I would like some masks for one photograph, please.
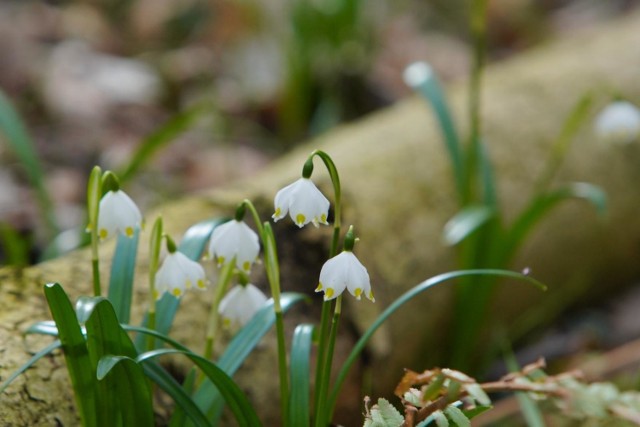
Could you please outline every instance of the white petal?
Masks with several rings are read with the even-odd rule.
[[[626,143],[631,142],[640,136],[640,110],[631,103],[624,101],[619,101],[609,104],[598,116],[595,123],[596,133],[603,139],[616,143]]]
[[[219,312],[227,325],[236,324],[245,325],[266,302],[266,297],[258,288],[251,284],[245,286],[237,285],[230,290],[220,303],[219,308]]]
[[[325,300],[330,300],[335,298],[344,292],[345,288],[359,300],[363,294],[372,301],[375,301],[371,289],[369,276],[366,269],[351,251],[344,251],[326,262],[323,266],[320,273],[320,284],[317,291],[324,291],[325,295]]]
[[[277,192],[274,201],[274,213],[272,217],[275,222],[285,217],[289,210],[290,201],[293,194],[300,180],[299,180],[283,188]]]
[[[128,195],[119,189],[118,191],[111,191],[107,192],[100,201],[98,223],[98,234],[103,239],[110,237],[118,232],[125,234],[131,238],[136,227],[140,226],[142,219],[141,213],[138,208]]]
[[[221,264],[228,262],[235,257],[237,267],[245,272],[249,272],[252,264],[258,256],[260,248],[258,236],[255,232],[242,221],[233,220],[217,227],[213,232],[209,246],[209,253]]]
[[[206,285],[205,272],[201,265],[180,252],[175,252],[167,255],[156,275],[155,286],[156,298],[159,298],[164,292],[168,292],[177,297],[182,296],[187,289],[192,286],[196,286],[203,289]]]
[[[274,202],[275,208],[275,212],[273,216],[274,221],[281,219],[288,213],[295,224],[302,227],[310,222],[317,226],[319,223],[328,224],[327,219],[330,203],[310,179],[306,178],[301,178],[281,190],[276,195]]]

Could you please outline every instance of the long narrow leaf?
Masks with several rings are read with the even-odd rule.
[[[58,328],[59,336],[65,356],[67,368],[70,377],[83,426],[88,427],[98,426],[97,411],[97,397],[96,382],[84,336],[81,329],[75,312],[66,294],[58,283],[45,285],[44,292],[54,320]]]
[[[58,229],[53,212],[51,200],[44,184],[44,176],[43,169],[37,156],[32,139],[30,138],[22,121],[8,98],[2,90],[0,90],[0,134],[5,136],[6,141],[19,160],[36,191],[37,199],[42,215],[49,229],[50,237],[56,234]]]
[[[446,273],[438,275],[424,281],[410,289],[398,298],[382,312],[360,338],[345,361],[337,377],[330,394],[328,406],[330,415],[332,414],[338,397],[339,392],[349,370],[377,329],[394,313],[406,303],[423,292],[437,285],[451,280],[468,276],[492,276],[518,279],[538,287],[545,291],[546,286],[529,276],[519,273],[507,270],[487,269],[481,269],[479,270],[463,270]]]
[[[50,354],[55,350],[62,347],[61,340],[56,340],[38,352],[34,355],[24,364],[10,375],[0,386],[0,393],[4,392],[5,389],[19,376],[34,365],[38,361],[44,357]]]
[[[445,146],[449,155],[453,171],[458,194],[462,194],[464,174],[464,165],[462,149],[452,116],[449,110],[447,102],[444,93],[432,68],[427,63],[414,63],[407,68],[404,75],[405,81],[412,88],[419,93],[429,102],[432,107],[442,133]]]
[[[198,406],[194,402],[189,394],[187,394],[182,386],[168,373],[160,366],[152,362],[148,362],[143,365],[146,375],[173,399],[179,409],[190,418],[190,421],[197,427],[210,427],[211,425]]]
[[[112,382],[119,405],[119,411],[120,418],[116,420],[117,425],[143,427],[153,427],[155,424],[153,410],[153,403],[148,382],[143,369],[135,360],[125,356],[116,356],[108,355],[101,358],[97,367],[97,377],[101,382]],[[112,414],[101,413],[104,418]]]
[[[571,144],[578,132],[586,121],[590,118],[590,112],[593,102],[593,95],[590,93],[585,93],[575,105],[569,115],[565,120],[561,131],[552,146],[550,157],[545,166],[545,168],[537,180],[535,187],[538,194],[545,192],[548,188],[561,165]]]
[[[127,166],[118,175],[121,181],[124,182],[130,179],[144,163],[150,159],[156,151],[173,141],[175,138],[186,131],[194,125],[196,121],[213,107],[206,103],[197,105],[177,114],[164,124],[157,129],[143,140]]]
[[[314,329],[313,325],[305,324],[297,326],[294,332],[291,350],[290,365],[291,381],[291,387],[289,399],[289,426],[302,427],[310,425],[310,408],[309,404],[310,398],[310,358]]]
[[[273,308],[273,300],[269,300],[265,306],[239,331],[226,348],[218,362],[218,366],[229,376],[233,376],[242,363],[264,336],[272,327],[275,321],[275,316]],[[217,420],[222,411],[224,403],[219,393],[211,382],[204,381],[194,395],[194,399],[200,408],[208,414],[212,420]],[[283,293],[280,300],[282,312],[286,313],[291,307],[307,298],[303,294],[289,293]]]
[[[238,423],[242,427],[259,427],[261,424],[252,406],[249,402],[244,394],[240,389],[227,374],[212,362],[197,354],[174,349],[159,349],[141,354],[137,359],[138,363],[149,361],[160,356],[171,354],[182,354],[186,356],[203,371],[209,380],[216,386],[217,390],[221,393]]]
[[[561,202],[572,198],[585,200],[593,205],[599,215],[604,216],[607,210],[607,197],[605,192],[600,188],[594,185],[586,183],[571,183],[551,192],[543,194],[535,198],[523,212],[518,217],[509,231],[503,249],[506,254],[512,254],[523,241],[525,237],[532,229],[535,224],[550,210]]]
[[[112,262],[108,293],[108,298],[113,305],[120,323],[129,323],[136,261],[140,230],[137,226],[132,238],[121,233],[119,234]]]
[[[452,245],[456,245],[465,239],[492,218],[494,211],[489,207],[481,205],[471,205],[463,209],[447,222],[444,227],[444,239],[447,244]]]
[[[153,419],[151,393],[141,368],[125,363],[118,366],[109,377],[97,382],[101,398],[97,410],[101,416],[98,420],[102,426],[108,427],[122,423],[126,425],[153,425]],[[80,298],[75,308],[80,317],[88,317],[86,323],[88,351],[93,369],[97,370],[100,361],[104,356],[126,357],[130,359],[135,359],[137,352],[127,333],[121,328],[112,304],[107,299],[100,297]],[[126,420],[136,419],[138,423],[134,424],[127,424]],[[135,389],[136,397],[131,397],[131,389]],[[140,383],[133,386],[132,382]]]

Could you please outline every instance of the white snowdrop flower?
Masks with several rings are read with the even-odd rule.
[[[230,290],[221,301],[219,307],[218,311],[222,318],[225,327],[229,327],[233,325],[237,325],[244,326],[265,304],[267,299],[263,292],[251,283],[244,285],[237,285]]]
[[[258,234],[243,222],[234,219],[216,227],[213,232],[209,246],[209,252],[210,256],[215,258],[220,266],[230,261],[235,258],[237,267],[246,273],[250,272],[252,263],[257,259],[260,248]]]
[[[597,117],[595,123],[595,131],[600,138],[606,141],[623,144],[632,142],[640,136],[640,110],[632,104],[626,101],[616,101],[608,105]]]
[[[328,260],[323,266],[320,273],[319,284],[315,292],[324,291],[324,301],[332,300],[342,293],[346,289],[360,301],[362,294],[374,303],[375,301],[371,288],[369,275],[366,269],[351,251],[345,250],[338,255]]]
[[[118,232],[124,233],[127,237],[132,237],[136,227],[141,225],[142,221],[142,216],[139,209],[130,197],[126,193],[121,190],[109,191],[101,198],[99,206],[98,223],[98,236],[103,240],[108,238],[114,235]]]
[[[295,224],[301,227],[311,222],[317,227],[319,223],[328,225],[327,219],[330,203],[310,179],[303,177],[278,191],[274,199],[275,211],[272,217],[275,221],[282,219],[288,213]]]
[[[206,289],[207,283],[204,268],[197,262],[190,259],[180,251],[176,251],[167,255],[156,274],[155,281],[155,298],[158,299],[162,296],[164,292],[168,292],[172,295],[178,298],[182,296],[186,290],[194,286],[199,289]]]

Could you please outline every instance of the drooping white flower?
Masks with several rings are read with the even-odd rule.
[[[209,246],[209,254],[217,260],[219,266],[231,261],[235,257],[237,267],[246,273],[250,272],[252,263],[257,259],[260,248],[258,234],[245,224],[244,221],[239,221],[234,219],[216,227],[213,232]]]
[[[223,319],[223,324],[228,327],[234,324],[244,326],[265,304],[267,299],[263,292],[251,283],[244,285],[237,285],[230,290],[221,301],[218,310]]]
[[[134,235],[135,228],[141,225],[142,221],[142,216],[139,209],[130,197],[126,193],[121,190],[109,191],[101,198],[99,206],[98,223],[98,236],[103,240],[108,238],[120,232],[129,237]]]
[[[595,123],[595,130],[599,137],[604,140],[616,143],[630,143],[640,137],[640,109],[626,101],[617,101],[608,105],[597,117]]]
[[[199,263],[192,260],[178,250],[167,255],[156,274],[155,281],[155,296],[157,300],[162,296],[164,292],[168,292],[172,295],[178,298],[182,296],[186,290],[194,286],[199,289],[206,289],[207,283],[204,269]]]
[[[375,301],[371,288],[369,275],[366,269],[351,251],[345,250],[336,256],[328,260],[323,266],[320,273],[319,284],[315,292],[324,291],[324,301],[332,300],[341,294],[346,289],[360,301],[362,294],[374,303]]]
[[[317,227],[319,223],[328,225],[327,219],[330,203],[310,179],[303,177],[291,184],[279,190],[274,199],[275,211],[272,217],[275,222],[285,217],[288,213],[296,225],[302,227],[310,222]]]

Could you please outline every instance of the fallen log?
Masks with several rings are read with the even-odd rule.
[[[188,226],[208,217],[231,214],[237,202],[250,197],[267,218],[275,191],[298,177],[305,158],[312,149],[319,148],[331,154],[340,172],[344,194],[344,225],[354,224],[361,240],[355,251],[370,272],[377,303],[347,301],[343,323],[349,331],[339,345],[343,354],[359,331],[366,327],[377,313],[408,288],[429,277],[455,268],[455,251],[442,243],[442,227],[457,211],[449,164],[428,107],[420,99],[409,99],[354,124],[344,126],[300,147],[250,180],[169,203],[146,215],[149,221],[161,212],[172,235],[179,236]],[[608,102],[607,91],[616,90],[635,100],[640,99],[640,50],[640,13],[534,50],[488,69],[484,86],[483,113],[485,135],[496,170],[500,200],[508,221],[530,198],[534,178],[542,171],[552,142],[576,101],[588,90],[598,94],[601,106]],[[508,325],[526,325],[527,314],[540,326],[551,321],[559,312],[580,302],[598,299],[640,277],[640,228],[639,145],[609,146],[596,143],[590,129],[584,128],[569,153],[556,182],[585,181],[601,186],[609,195],[609,215],[603,222],[589,207],[569,202],[551,213],[536,230],[513,263],[514,270],[529,267],[535,277],[550,285],[547,293],[505,283],[493,302],[492,316]],[[89,252],[79,251],[63,258],[18,271],[0,270],[0,343],[0,380],[24,363],[46,340],[22,335],[31,322],[50,318],[42,293],[43,283],[59,281],[73,298],[91,293]],[[376,336],[367,354],[367,364],[373,379],[373,395],[390,394],[405,366],[418,371],[446,359],[443,343],[450,330],[452,288],[443,286],[417,299],[393,317]],[[9,426],[38,425],[76,425],[77,420],[62,356],[58,354],[42,360],[5,391],[0,408],[0,423]],[[312,292],[325,256],[329,230],[299,229],[283,220],[274,227],[279,236],[283,289]],[[266,425],[275,425],[277,406],[271,401],[277,389],[271,370],[275,363],[268,343],[249,360],[239,377],[264,415]],[[186,295],[174,329],[176,338],[197,349],[204,332],[192,326],[206,323],[206,297]],[[456,85],[449,90],[452,109],[460,124],[464,121],[465,85]],[[360,387],[356,384],[345,395],[346,412],[336,417],[359,418]],[[143,234],[137,280],[145,284],[147,233]],[[136,289],[134,321],[140,318],[145,302],[145,286]],[[318,166],[314,178],[330,196],[328,177]],[[103,265],[107,266],[112,246],[102,247]],[[294,312],[289,321],[293,324],[304,316]]]

